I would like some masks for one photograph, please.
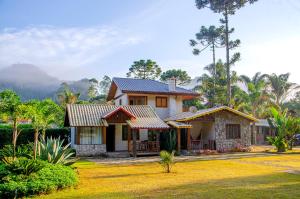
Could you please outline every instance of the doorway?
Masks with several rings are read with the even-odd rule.
[[[107,152],[114,152],[115,150],[115,125],[109,125],[107,128],[106,143],[106,148]]]

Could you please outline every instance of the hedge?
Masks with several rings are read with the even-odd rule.
[[[52,129],[47,129],[46,132],[46,137],[52,137],[56,138],[60,137],[60,138],[65,140],[65,144],[69,143],[71,141],[70,136],[70,129],[68,128],[54,128]],[[17,140],[17,145],[23,144],[27,144],[34,141],[34,129],[32,128],[22,128],[22,130]],[[5,145],[7,145],[11,144],[12,136],[12,128],[10,127],[6,127],[0,126],[0,148],[1,148]]]

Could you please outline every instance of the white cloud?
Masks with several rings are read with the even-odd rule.
[[[86,66],[97,63],[110,54],[127,46],[137,44],[143,41],[142,37],[127,30],[104,26],[98,27],[80,27],[72,28],[45,26],[39,26],[37,27],[28,27],[20,30],[16,29],[6,29],[0,32],[0,67],[7,66],[16,63],[30,63],[41,67],[51,74],[56,75],[72,69]]]

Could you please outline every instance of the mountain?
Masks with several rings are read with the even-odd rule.
[[[80,100],[88,100],[88,90],[91,84],[87,78],[81,80],[73,81],[63,81],[49,75],[38,67],[34,65],[28,64],[15,64],[5,68],[0,69],[0,91],[6,89],[11,89],[15,91],[21,98],[24,101],[32,99],[40,99],[51,98],[54,100],[56,100],[57,93],[63,89],[62,84],[63,82],[67,83],[70,88],[73,92],[80,93]]]
[[[22,100],[36,99],[53,98],[54,94],[60,86],[61,81],[58,79],[49,75],[36,66],[29,64],[15,64],[0,70],[0,90],[11,89],[18,93],[21,96]]]

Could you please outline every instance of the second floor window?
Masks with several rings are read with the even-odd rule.
[[[129,105],[147,105],[147,97],[145,96],[129,96]]]
[[[168,98],[166,97],[156,97],[156,107],[165,108],[169,107],[168,106],[168,102],[167,104]]]

